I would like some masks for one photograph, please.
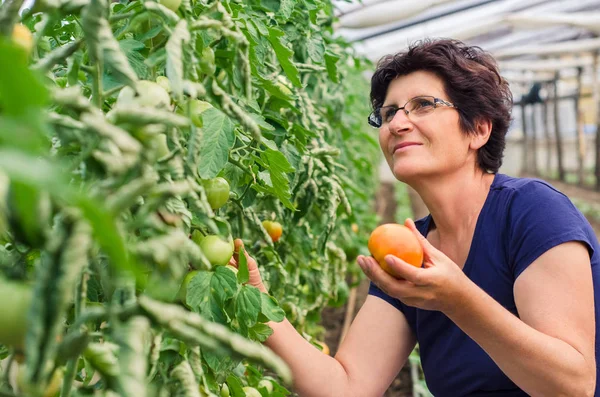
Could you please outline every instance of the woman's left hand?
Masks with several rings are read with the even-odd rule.
[[[363,271],[380,289],[390,296],[398,299],[407,305],[423,309],[446,312],[461,306],[461,301],[466,298],[461,293],[466,290],[465,283],[470,282],[463,272],[461,268],[443,253],[431,245],[426,238],[422,236],[411,219],[407,219],[405,224],[415,235],[423,248],[424,258],[422,269],[415,267],[392,255],[388,255],[384,258],[388,264],[401,278],[396,278],[384,271],[373,257],[359,256],[357,260]]]

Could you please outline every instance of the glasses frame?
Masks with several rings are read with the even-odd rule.
[[[401,107],[397,107],[393,105],[385,106],[376,108],[373,112],[370,113],[367,120],[370,126],[374,128],[381,128],[383,122],[381,116],[377,116],[383,108],[395,108],[396,112],[394,115],[400,110],[401,110],[408,116],[410,112],[405,108],[408,104],[416,99],[423,98],[429,98],[433,99],[433,111],[439,106],[443,106],[458,109],[454,104],[450,102],[433,96],[424,95],[411,98]]]

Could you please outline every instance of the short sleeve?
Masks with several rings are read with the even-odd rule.
[[[592,256],[593,246],[589,232],[589,224],[585,218],[573,204],[568,197],[541,181],[531,180],[516,190],[509,209],[509,217],[510,227],[508,240],[509,262],[515,279],[534,261],[546,251],[560,244],[571,241],[579,241],[585,243]]]
[[[404,312],[402,303],[397,299],[390,296],[384,292],[379,288],[372,282],[370,282],[370,285],[368,293],[370,295],[376,296],[389,303],[397,309],[402,312]]]

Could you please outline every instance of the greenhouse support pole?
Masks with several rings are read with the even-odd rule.
[[[585,146],[585,139],[583,129],[583,116],[580,104],[580,97],[582,90],[582,78],[583,68],[578,66],[577,71],[577,93],[574,99],[576,122],[576,127],[578,148],[577,152],[578,168],[578,184],[582,187],[585,183],[585,172],[584,168],[586,147]]]
[[[559,180],[565,181],[565,173],[563,163],[563,157],[562,142],[560,130],[560,120],[558,86],[558,82],[560,77],[560,73],[556,71],[555,77],[553,82],[554,94],[554,114],[555,136],[556,147],[557,151],[558,173]]]
[[[597,51],[593,53],[592,79],[593,95],[593,102],[596,107],[596,124],[595,147],[595,186],[597,191],[600,191],[600,96],[598,90],[598,74],[599,70],[598,63],[598,58],[599,52]]]
[[[521,111],[522,128],[523,132],[522,137],[522,152],[521,173],[522,175],[527,174],[529,170],[528,148],[527,131],[527,125],[526,118],[527,120],[526,110],[526,106],[522,98],[520,105]]]
[[[537,140],[536,131],[537,127],[536,122],[536,104],[532,102],[531,107],[531,135],[529,145],[531,152],[530,161],[531,163],[529,168],[534,175],[538,175],[537,158]]]
[[[551,172],[552,162],[552,153],[553,151],[552,140],[550,132],[550,125],[548,119],[550,113],[549,109],[550,105],[550,101],[548,99],[551,87],[548,83],[546,86],[546,92],[548,93],[542,105],[542,113],[544,134],[545,140],[546,158],[546,162],[545,173],[547,174]]]

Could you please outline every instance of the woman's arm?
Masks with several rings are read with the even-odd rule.
[[[390,304],[375,296],[368,296],[351,326],[335,357],[324,354],[301,336],[286,318],[281,323],[272,322],[268,323],[274,332],[264,343],[285,361],[291,369],[296,391],[303,397],[378,397],[383,394],[406,361],[416,342],[404,314]],[[256,261],[245,252],[250,275],[249,283],[266,293]],[[240,239],[235,241],[236,253],[230,264],[237,266],[238,252],[243,245]]]
[[[303,397],[335,397],[339,396],[356,397],[379,397],[384,393],[404,364],[415,345],[415,341],[404,315],[393,306],[377,297],[369,296],[357,315],[335,357],[324,354],[304,339],[286,319],[281,323],[269,323],[274,332],[265,343],[291,367],[295,390]]]
[[[425,253],[425,268],[416,268],[390,256],[385,259],[406,280],[397,280],[388,275],[372,259],[360,265],[380,288],[409,305],[425,309],[442,311],[459,327],[483,348],[510,379],[528,394],[535,396],[593,396],[596,382],[595,345],[595,321],[593,287],[589,254],[583,244],[574,242],[562,244],[549,250],[532,263],[518,278],[514,288],[515,300],[520,318],[515,316],[465,276],[461,269],[442,253],[429,244],[425,238],[418,234]],[[417,233],[411,221],[408,225]]]

